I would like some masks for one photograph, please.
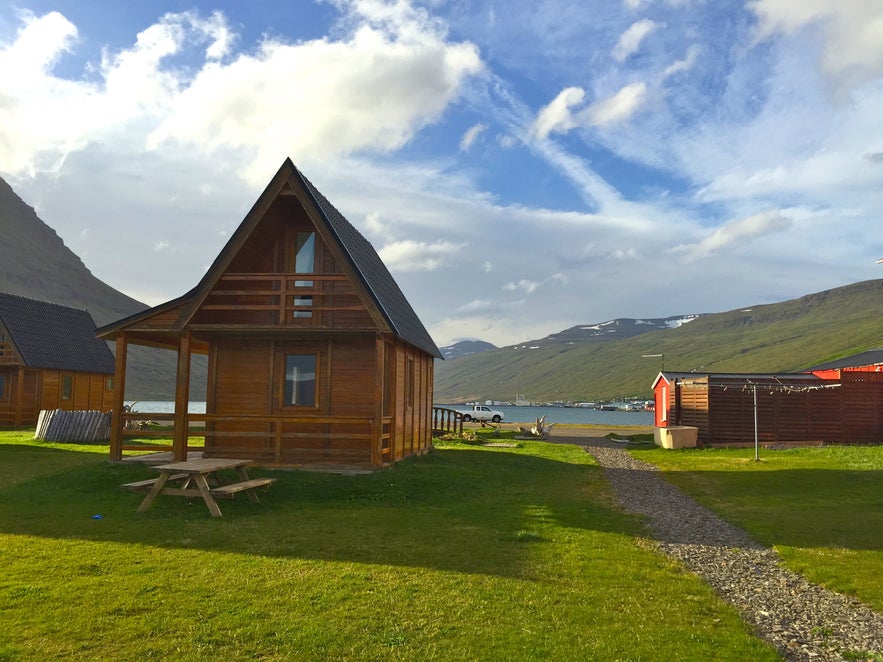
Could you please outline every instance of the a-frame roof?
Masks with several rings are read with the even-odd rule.
[[[45,302],[6,293],[0,293],[0,323],[6,330],[26,367],[79,372],[113,374],[115,368],[113,355],[104,341],[95,338],[95,324],[87,311]]]
[[[176,326],[181,329],[188,323],[250,235],[261,221],[272,202],[280,195],[296,195],[314,223],[337,243],[352,272],[359,281],[376,309],[394,335],[437,358],[442,358],[441,353],[386,267],[373,247],[358,231],[297,168],[290,159],[286,159],[280,168],[196,287],[178,299],[98,329],[99,335],[108,336],[114,331],[151,316],[159,311],[181,306],[181,312]]]

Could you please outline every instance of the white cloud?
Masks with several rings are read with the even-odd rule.
[[[155,242],[153,246],[153,251],[159,253],[168,250],[170,247],[170,243],[164,240],[160,240],[162,241]]]
[[[505,291],[522,291],[528,294],[530,294],[540,287],[541,283],[525,279],[520,279],[522,280],[505,283],[501,288]]]
[[[467,152],[479,136],[488,129],[488,125],[480,123],[474,125],[464,133],[459,145],[460,151]]]
[[[379,212],[371,212],[365,216],[364,226],[368,233],[374,236],[381,237],[388,239],[391,231],[391,224],[387,222]]]
[[[539,111],[533,127],[533,132],[541,139],[545,139],[551,132],[566,132],[578,125],[571,111],[572,107],[581,103],[585,97],[585,91],[577,87],[568,87],[561,91],[553,101]]]
[[[57,61],[72,48],[78,36],[76,27],[59,13],[53,12],[39,18],[28,12],[22,15],[23,26],[18,32],[14,42],[7,44],[0,43],[0,171],[32,175],[40,170],[57,171],[70,151],[82,146],[95,123],[91,116],[95,106],[90,102],[95,90],[88,84],[79,84],[51,77],[49,73]]]
[[[701,50],[699,46],[694,44],[688,47],[686,55],[683,59],[674,62],[665,68],[662,78],[666,78],[677,73],[685,72],[691,70],[695,65]]]
[[[601,127],[625,121],[632,117],[646,100],[647,96],[647,85],[642,82],[635,82],[625,86],[612,96],[597,103],[584,110],[580,115],[582,122],[595,126]]]
[[[765,38],[778,32],[793,34],[810,25],[819,25],[823,31],[825,40],[822,64],[824,71],[838,85],[860,83],[883,72],[883,4],[876,0],[839,0],[835,1],[813,0],[756,0],[747,4],[758,16],[758,33],[760,38]]]
[[[401,148],[424,126],[437,120],[460,93],[464,80],[483,71],[477,48],[469,42],[448,42],[443,28],[422,11],[401,2],[341,2],[351,31],[338,41],[325,38],[291,44],[267,37],[251,52],[232,57],[231,49],[237,38],[219,12],[206,19],[193,12],[168,14],[140,33],[132,47],[103,54],[96,81],[75,81],[53,75],[54,64],[75,46],[77,28],[60,14],[25,15],[24,26],[11,44],[0,44],[0,86],[4,100],[0,112],[0,171],[19,176],[59,167],[69,153],[114,133],[151,150],[180,148],[187,153],[247,155],[246,175],[256,182],[290,153],[302,161],[327,160],[360,150],[384,152]],[[201,46],[203,61],[194,67],[173,66],[167,61]]]
[[[560,273],[556,273],[540,281],[536,281],[527,279],[521,279],[517,281],[508,282],[502,285],[502,290],[514,292],[521,291],[527,294],[531,294],[541,287],[550,283],[556,282],[562,285],[566,285],[569,281],[566,275]]]
[[[671,252],[681,254],[690,259],[706,257],[732,245],[752,240],[789,229],[793,224],[793,220],[777,209],[726,223],[716,228],[699,241],[691,244],[683,244],[672,248]]]
[[[476,313],[485,313],[492,309],[496,308],[497,304],[493,301],[488,299],[474,299],[456,309],[456,314],[468,315]]]
[[[352,20],[365,19],[345,41],[314,40],[293,45],[273,40],[264,41],[256,55],[241,54],[227,65],[208,62],[174,101],[171,111],[147,142],[154,148],[166,143],[190,144],[207,153],[225,148],[246,149],[255,153],[249,173],[257,182],[269,164],[280,162],[282,153],[300,154],[300,159],[327,160],[359,150],[392,151],[405,145],[421,127],[438,119],[447,106],[456,99],[463,81],[483,69],[476,47],[468,43],[448,43],[438,31],[420,21],[421,14],[404,3],[355,2]]]
[[[438,269],[460,250],[464,245],[441,240],[431,244],[412,240],[404,240],[387,244],[378,250],[378,254],[390,270],[402,272],[411,271],[433,271]]]
[[[640,47],[641,42],[652,32],[660,27],[659,24],[649,19],[642,19],[634,23],[621,35],[619,40],[612,52],[612,57],[618,62],[624,62],[628,57],[637,52]]]
[[[624,86],[613,95],[575,112],[571,109],[581,104],[585,97],[585,92],[582,88],[571,87],[563,89],[552,102],[540,110],[534,123],[532,132],[541,139],[545,139],[552,132],[564,133],[576,127],[603,127],[626,121],[635,114],[646,100],[648,91],[646,83],[636,82]]]

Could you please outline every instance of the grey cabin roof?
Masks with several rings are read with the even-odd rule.
[[[95,337],[95,324],[87,311],[0,292],[0,322],[27,367],[78,372],[113,374],[115,368],[113,355],[105,342]]]
[[[826,370],[878,365],[883,364],[883,349],[873,349],[853,355],[834,360],[807,368],[807,371]]]

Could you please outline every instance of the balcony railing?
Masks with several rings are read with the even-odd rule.
[[[246,274],[225,274],[203,303],[195,323],[233,323],[288,325],[301,327],[320,326],[363,326],[370,323],[370,318],[361,300],[345,274],[302,274],[250,273]]]

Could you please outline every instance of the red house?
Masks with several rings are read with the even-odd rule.
[[[686,426],[698,428],[698,442],[704,445],[737,445],[753,443],[757,433],[759,443],[803,444],[828,442],[845,443],[877,443],[883,440],[883,372],[853,370],[843,372],[833,380],[822,370],[822,377],[811,372],[766,374],[706,374],[668,371],[659,374],[653,384],[656,428]]]
[[[98,337],[116,341],[116,386],[110,458],[137,447],[128,444],[123,410],[127,345],[144,344],[178,352],[175,415],[140,413],[136,416],[174,424],[172,449],[175,459],[185,459],[191,437],[204,437],[205,456],[245,457],[266,465],[371,471],[431,447],[433,361],[442,355],[372,246],[290,161],[286,160],[197,286],[180,298],[98,329]],[[208,382],[205,414],[187,413],[191,354],[208,356]]]

